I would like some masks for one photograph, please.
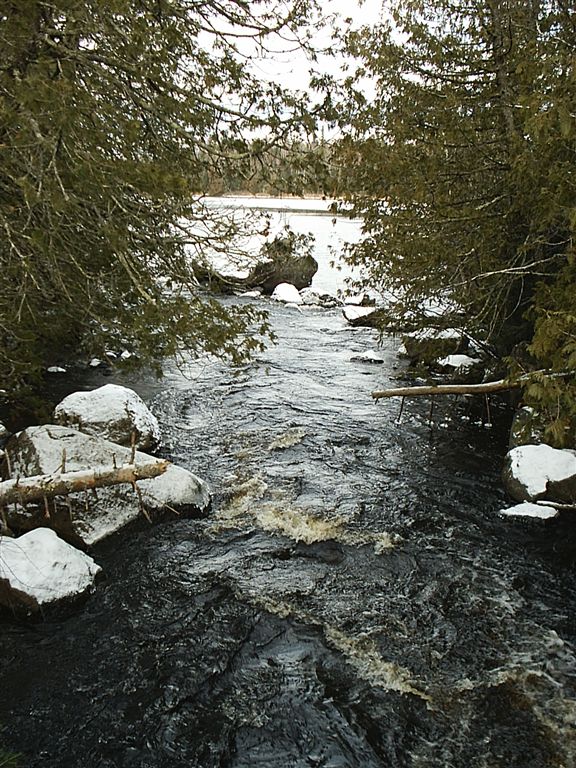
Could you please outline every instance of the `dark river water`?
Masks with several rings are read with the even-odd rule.
[[[163,381],[115,378],[133,385],[151,404],[163,427],[165,455],[208,480],[214,491],[213,508],[204,520],[174,520],[152,527],[144,522],[99,544],[92,553],[107,574],[85,606],[69,617],[25,625],[5,615],[0,624],[0,744],[23,754],[21,765],[41,768],[257,768],[572,768],[576,765],[575,563],[576,520],[525,523],[502,519],[497,511],[506,505],[499,479],[508,422],[506,411],[492,402],[493,428],[484,425],[483,404],[464,400],[438,405],[431,430],[428,402],[407,402],[400,423],[398,401],[372,402],[369,391],[387,385],[399,373],[395,339],[384,341],[382,366],[349,359],[376,346],[373,330],[348,328],[339,311],[269,305],[279,342],[251,365],[235,372],[218,363],[196,362],[185,373],[171,368]],[[96,371],[84,386],[110,382]]]

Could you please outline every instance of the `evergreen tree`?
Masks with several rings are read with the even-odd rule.
[[[208,179],[245,163],[252,155],[313,129],[314,118],[302,94],[288,95],[272,82],[261,82],[251,74],[245,39],[254,39],[251,50],[264,46],[269,33],[306,44],[304,31],[313,11],[308,0],[250,2],[221,0],[1,0],[0,15],[0,386],[13,394],[39,374],[43,367],[79,345],[90,355],[129,345],[141,363],[154,363],[182,348],[224,355],[238,362],[259,346],[268,328],[264,315],[250,308],[226,308],[198,293],[187,252],[224,245],[237,226],[201,205]],[[255,150],[254,132],[262,137]]]
[[[369,103],[359,88],[350,87],[341,108],[343,124],[353,125],[338,150],[346,170],[355,214],[364,216],[367,238],[349,252],[350,263],[368,268],[368,280],[396,293],[399,300],[390,310],[390,322],[401,325],[409,314],[421,325],[428,322],[423,309],[435,300],[454,307],[456,317],[463,312],[467,329],[493,345],[501,355],[509,355],[520,342],[528,342],[535,367],[563,374],[574,371],[576,360],[574,229],[576,222],[575,162],[576,158],[576,13],[566,0],[491,0],[456,3],[451,0],[403,0],[385,5],[385,23],[348,36],[347,49],[362,60],[362,78],[371,77],[377,93]],[[527,399],[546,411],[549,438],[559,445],[576,438],[576,388],[573,375],[556,377],[535,375],[526,389]],[[459,322],[447,314],[445,323]]]

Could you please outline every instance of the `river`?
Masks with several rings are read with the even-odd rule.
[[[400,420],[398,401],[371,402],[370,390],[388,385],[403,374],[394,337],[383,340],[381,366],[350,360],[377,345],[374,331],[347,327],[339,309],[290,308],[264,299],[279,341],[249,365],[234,371],[219,363],[192,360],[185,371],[168,365],[165,378],[116,376],[140,391],[162,422],[165,455],[208,480],[215,494],[207,519],[174,521],[150,527],[144,522],[101,543],[92,552],[107,576],[83,608],[70,617],[29,624],[2,617],[0,743],[24,754],[23,765],[33,768],[398,768],[572,768],[576,763],[575,643],[576,527],[569,517],[543,523],[504,520],[497,511],[507,504],[498,479],[506,446],[508,415],[493,401],[491,429],[481,403],[465,400],[438,406],[431,429],[427,402],[407,402]],[[326,244],[359,228],[346,220],[302,213],[287,214],[292,224],[325,233]],[[316,254],[323,261],[321,290],[332,287],[324,244]],[[82,385],[110,382],[95,370]]]

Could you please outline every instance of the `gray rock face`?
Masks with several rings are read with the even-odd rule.
[[[514,448],[508,452],[503,472],[503,483],[510,496],[519,502],[543,499],[566,503],[576,503],[576,451],[555,449],[547,445],[525,445]]]
[[[293,285],[299,290],[310,286],[313,278],[319,268],[315,259],[310,255],[299,256],[281,252],[271,258],[258,264],[245,280],[245,285],[251,287],[261,287],[265,294],[271,294],[276,286],[282,283],[288,283]]]
[[[132,434],[136,436],[136,447],[143,450],[154,450],[160,443],[160,432],[157,420],[136,392],[123,386],[108,384],[91,391],[73,393],[65,398],[56,407],[54,413],[55,422],[64,426],[70,426],[84,433],[104,438],[121,445],[131,446]]]
[[[94,494],[71,494],[50,507],[48,519],[45,507],[9,508],[8,523],[12,530],[28,530],[48,524],[74,546],[86,547],[117,531],[140,516],[139,497],[129,485],[101,488]],[[129,463],[132,450],[100,438],[90,436],[60,425],[47,425],[29,428],[17,434],[8,442],[6,449],[11,459],[12,477],[24,477],[59,472],[65,454],[66,471],[70,471]],[[142,504],[150,517],[155,520],[169,514],[200,516],[207,512],[210,502],[210,495],[207,485],[192,473],[171,463],[166,472],[158,477],[139,481]],[[154,459],[145,453],[135,452],[136,464],[148,463]]]
[[[430,364],[439,358],[444,358],[464,352],[466,348],[466,341],[461,332],[455,329],[445,329],[427,328],[422,330],[403,335],[402,340],[405,347],[407,356],[414,361]]]
[[[65,601],[69,602],[81,597],[93,587],[96,577],[101,570],[91,557],[71,546],[58,537],[54,531],[48,528],[38,528],[16,539],[0,536],[0,603],[12,609],[24,609],[31,612],[36,612],[45,606]]]

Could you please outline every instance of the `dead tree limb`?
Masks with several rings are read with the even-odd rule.
[[[404,397],[410,397],[460,394],[458,395],[473,394],[485,394],[519,387],[523,382],[520,380],[515,381],[501,380],[477,384],[444,384],[394,388],[372,392],[372,399],[388,398],[397,396]]]
[[[73,471],[71,472],[12,479],[0,482],[0,508],[13,503],[25,504],[72,493],[80,492],[92,489],[126,483],[133,485],[139,480],[156,477],[164,473],[170,463],[166,459],[141,465],[126,465],[119,467],[101,467],[97,469]]]
[[[372,392],[372,399],[388,398],[397,396],[404,397],[412,397],[436,395],[448,395],[485,394],[517,388],[529,382],[533,376],[539,375],[551,378],[562,378],[574,376],[574,371],[553,372],[544,370],[537,370],[529,374],[525,374],[514,380],[503,379],[495,381],[476,384],[444,384],[394,388]]]

